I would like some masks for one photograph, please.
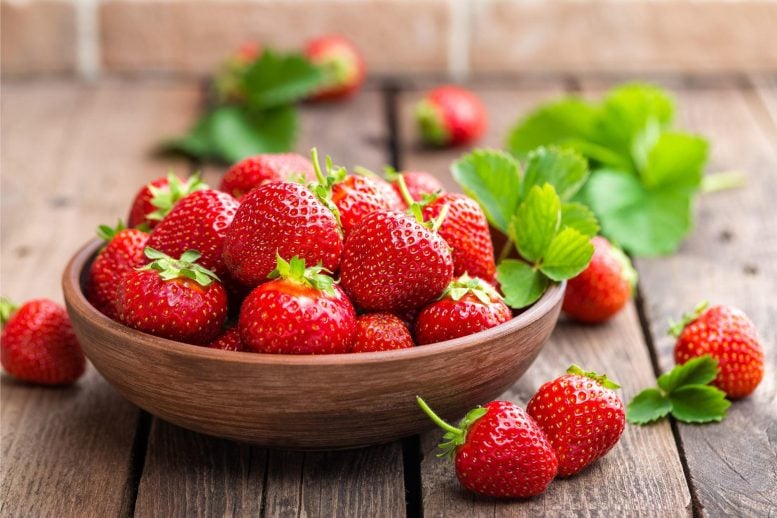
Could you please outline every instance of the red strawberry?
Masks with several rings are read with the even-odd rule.
[[[592,239],[595,250],[589,266],[578,276],[568,281],[563,304],[563,310],[572,319],[586,323],[598,323],[607,320],[623,308],[632,296],[637,280],[637,274],[627,256],[603,237],[597,236]]]
[[[725,392],[729,398],[735,399],[748,396],[754,391],[764,376],[764,353],[758,339],[754,323],[740,310],[726,306],[717,306],[709,307],[705,301],[696,307],[694,311],[684,316],[681,322],[672,326],[670,333],[677,338],[674,353],[675,361],[679,364],[684,364],[690,359],[705,355],[710,355],[719,362],[719,372],[712,384]]]
[[[245,63],[248,63],[258,58],[262,50],[261,44],[255,41],[245,41],[237,50],[234,54],[233,58]]]
[[[553,450],[540,427],[523,409],[508,401],[493,401],[470,411],[456,427],[445,422],[434,413],[421,398],[417,397],[418,404],[433,421],[447,432],[440,446],[444,454],[454,459],[456,472],[460,484],[467,489],[481,495],[502,498],[526,498],[538,495],[544,492],[556,475],[558,464]]]
[[[485,109],[475,94],[465,89],[455,86],[448,85],[438,87],[430,91],[416,106],[415,115],[421,137],[426,143],[437,146],[459,145],[473,142],[481,137],[487,127],[487,117]]]
[[[382,194],[377,180],[367,177],[355,175],[347,175],[343,181],[336,183],[332,186],[332,200],[338,209],[343,230],[346,235],[367,215],[375,212],[391,210],[391,206]]]
[[[423,305],[441,294],[452,278],[453,264],[449,248],[443,239],[435,232],[405,213],[389,211],[373,213],[364,218],[360,224],[353,229],[346,239],[340,273],[342,285],[355,304],[368,311],[401,311]]]
[[[512,313],[492,286],[483,280],[463,275],[450,283],[439,299],[425,307],[418,316],[415,323],[415,334],[419,345],[434,343],[469,335],[498,325],[512,319]]]
[[[425,197],[436,193],[441,194],[445,192],[444,188],[438,179],[429,173],[418,171],[412,171],[397,173],[388,170],[389,176],[392,181],[392,185],[402,205],[400,210],[406,210],[408,206],[400,186],[400,178],[404,181],[408,192],[413,201],[419,202],[423,201]]]
[[[350,96],[360,88],[366,76],[366,69],[364,61],[359,52],[351,42],[341,36],[335,35],[325,35],[308,42],[305,49],[305,55],[312,63],[321,69],[323,76],[323,84],[311,97],[315,100],[327,100],[338,99]]]
[[[144,251],[149,235],[139,229],[125,229],[120,220],[117,227],[113,228],[103,225],[99,227],[98,235],[108,243],[99,253],[90,266],[89,275],[86,292],[87,299],[100,311],[113,320],[118,320],[118,314],[115,304],[118,284],[125,274],[147,263]]]
[[[277,268],[269,276],[274,279],[255,288],[245,301],[241,309],[239,325],[242,342],[248,350],[264,353],[293,354],[326,354],[351,352],[356,326],[356,318],[353,306],[325,269],[320,266],[306,268],[304,260],[295,255],[288,263],[278,255]]]
[[[404,322],[398,317],[390,313],[371,313],[359,316],[356,321],[356,329],[355,340],[352,352],[361,352],[384,351],[409,348],[414,346],[412,338]]]
[[[480,206],[473,200],[461,194],[444,194],[423,207],[424,219],[437,218],[446,204],[450,208],[438,231],[452,249],[454,265],[454,275],[459,276],[466,273],[474,277],[479,277],[490,283],[495,281],[496,267],[494,257],[494,251],[488,221]]]
[[[148,241],[148,246],[174,257],[178,257],[188,250],[198,250],[201,255],[199,264],[205,268],[212,270],[219,276],[226,274],[226,269],[222,256],[226,234],[240,204],[229,194],[217,190],[205,189],[191,194],[179,202],[175,207],[152,232]]]
[[[219,335],[227,316],[227,294],[215,274],[196,263],[200,256],[199,252],[192,250],[187,251],[177,260],[147,246],[144,254],[153,261],[143,268],[126,274],[120,282],[117,292],[117,308],[121,322],[128,326],[153,335],[192,344],[206,344]]]
[[[231,273],[244,284],[255,286],[266,280],[268,275],[275,267],[277,254],[286,257],[298,255],[310,264],[321,263],[324,268],[334,272],[338,268],[343,245],[340,230],[334,214],[304,186],[287,182],[272,182],[252,191],[245,196],[227,233],[224,251],[224,259]]]
[[[625,427],[625,415],[622,400],[614,390],[620,387],[605,376],[590,372],[585,372],[577,366],[573,366],[568,369],[568,373],[542,385],[526,406],[528,414],[534,418],[555,450],[558,461],[558,476],[568,476],[576,474],[610,451],[618,441]]]
[[[313,167],[309,159],[301,155],[293,153],[286,153],[282,154],[264,154],[246,158],[235,164],[229,169],[223,177],[219,189],[239,199],[252,190],[267,183],[275,181],[292,181],[298,176],[309,181],[315,181],[315,176]]]
[[[239,328],[236,326],[230,326],[223,333],[207,345],[207,347],[217,349],[232,351],[245,351],[240,338]]]
[[[60,385],[73,383],[84,373],[86,365],[85,358],[73,330],[67,313],[59,304],[47,299],[40,299],[28,301],[20,307],[16,307],[6,299],[0,299],[0,322],[3,328],[0,340],[0,356],[3,368],[13,377],[29,382],[47,385]]]
[[[166,177],[157,178],[142,188],[137,194],[132,204],[128,218],[127,226],[131,228],[143,225],[147,231],[154,228],[172,209],[181,199],[198,190],[206,189],[209,187],[201,181],[197,174],[184,181],[170,172]]]

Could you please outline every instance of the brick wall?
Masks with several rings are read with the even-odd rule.
[[[279,48],[297,48],[310,36],[331,32],[346,34],[363,52],[373,74],[407,74],[420,72],[461,76],[474,72],[500,73],[578,71],[777,71],[777,0],[273,0],[1,0],[2,71],[4,76],[43,73],[70,73],[89,77],[109,73],[139,74],[150,73],[200,75],[208,73],[228,53],[246,39],[264,41]]]

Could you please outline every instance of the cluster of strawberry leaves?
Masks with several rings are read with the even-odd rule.
[[[267,49],[257,58],[241,69],[237,78],[239,96],[226,97],[214,94],[204,113],[186,134],[162,144],[165,151],[181,153],[196,159],[233,163],[247,156],[288,151],[293,148],[299,124],[296,103],[306,97],[320,85],[323,79],[322,71],[300,54],[293,53],[283,54]]]
[[[589,174],[585,158],[575,150],[552,147],[540,147],[527,154],[524,171],[518,160],[506,153],[494,150],[476,150],[463,156],[452,165],[452,174],[464,191],[481,205],[491,225],[509,238],[500,256],[497,275],[506,303],[514,308],[523,308],[538,300],[553,281],[562,281],[574,277],[584,270],[589,263],[594,250],[590,240],[599,230],[597,219],[587,206],[572,200],[587,181]],[[509,258],[514,246],[519,258]]]
[[[708,156],[708,143],[704,138],[673,129],[674,101],[665,91],[657,87],[640,84],[627,84],[616,88],[607,93],[601,102],[589,102],[576,97],[569,97],[541,106],[516,124],[506,138],[506,149],[517,158],[523,159],[537,146],[557,145],[576,150],[587,158],[591,171],[590,176],[576,198],[590,207],[599,219],[603,234],[634,255],[655,256],[674,252],[693,226],[693,207],[695,196],[702,187],[703,171]]]

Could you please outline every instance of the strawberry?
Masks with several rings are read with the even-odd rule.
[[[105,240],[107,244],[98,254],[90,266],[86,292],[87,299],[100,311],[113,320],[118,320],[118,313],[115,306],[117,286],[124,275],[147,262],[143,251],[150,235],[138,229],[125,229],[120,220],[115,229],[102,224],[98,230],[98,236]]]
[[[310,160],[301,155],[293,153],[284,153],[282,154],[265,154],[248,157],[233,165],[223,176],[219,189],[230,194],[237,199],[241,199],[245,194],[258,187],[270,182],[283,180],[291,181],[298,177],[311,181],[315,180],[314,170]]]
[[[392,183],[392,186],[400,200],[401,206],[401,210],[407,210],[408,204],[400,187],[400,177],[404,182],[412,200],[418,202],[423,201],[425,197],[434,194],[441,194],[445,192],[444,188],[438,179],[429,173],[418,171],[409,171],[397,173],[390,169],[386,170]]]
[[[235,325],[227,328],[224,332],[211,342],[207,344],[207,347],[217,349],[232,351],[245,351],[240,338],[239,328]]]
[[[508,401],[492,401],[467,413],[457,427],[448,424],[435,414],[421,398],[417,396],[417,402],[424,412],[439,426],[447,432],[439,446],[443,451],[439,456],[448,456],[454,460],[457,477],[461,485],[474,493],[499,498],[528,498],[543,493],[555,477],[558,465],[554,451],[539,426],[523,409]]]
[[[0,322],[3,328],[0,338],[0,357],[3,368],[11,375],[20,380],[45,385],[61,385],[73,383],[84,373],[86,366],[85,358],[73,330],[67,313],[59,304],[47,299],[37,299],[26,302],[18,308],[6,299],[0,299]]]
[[[262,51],[262,47],[258,42],[252,41],[246,41],[229,57],[222,63],[213,80],[213,85],[215,92],[221,101],[226,102],[232,101],[239,102],[243,101],[245,97],[245,88],[243,82],[246,71],[252,63],[260,57]]]
[[[323,83],[312,95],[312,100],[331,100],[345,98],[355,93],[363,84],[366,74],[366,68],[362,56],[352,43],[342,36],[334,35],[325,35],[312,40],[307,43],[304,53],[307,58],[322,71]]]
[[[334,272],[339,266],[343,243],[340,228],[333,212],[307,188],[299,184],[286,182],[272,182],[252,191],[245,196],[227,233],[224,249],[224,259],[231,273],[241,282],[247,285],[255,286],[265,281],[268,275],[275,267],[277,254],[286,257],[298,255],[310,264],[321,263],[324,268]]]
[[[345,242],[340,272],[342,285],[353,301],[362,308],[369,311],[402,311],[423,305],[441,294],[452,278],[453,264],[449,247],[437,233],[411,216],[401,212],[388,211],[372,213],[366,217],[350,233]]]
[[[563,311],[572,319],[586,323],[599,323],[605,321],[622,309],[632,296],[637,282],[637,274],[627,256],[603,237],[597,235],[591,241],[595,249],[591,262],[583,272],[568,281],[563,304]]]
[[[466,274],[483,279],[490,283],[494,283],[496,270],[493,245],[488,221],[483,211],[475,201],[466,196],[459,194],[443,194],[424,206],[423,211],[424,219],[437,218],[445,205],[449,206],[449,212],[439,228],[439,233],[452,249],[455,276]]]
[[[384,351],[408,348],[415,346],[410,333],[404,322],[398,317],[390,313],[371,313],[359,316],[356,321],[356,329],[354,345],[352,352],[363,352]]]
[[[673,325],[669,333],[677,338],[674,353],[675,361],[681,365],[691,359],[708,354],[718,361],[719,372],[712,384],[725,392],[728,397],[734,399],[750,395],[757,387],[764,375],[764,354],[758,339],[754,324],[742,311],[732,307],[719,305],[710,307],[705,302],[698,305],[691,313],[684,315],[682,321]]]
[[[211,271],[195,263],[200,257],[199,251],[191,250],[184,252],[178,260],[147,246],[144,255],[153,262],[142,268],[131,272],[123,277],[117,289],[117,308],[121,322],[128,326],[153,335],[192,344],[207,344],[219,335],[227,316],[227,295],[217,276]]]
[[[153,230],[149,238],[147,245],[168,255],[178,257],[188,250],[197,250],[201,255],[198,263],[203,267],[212,270],[219,276],[227,274],[222,255],[226,234],[240,204],[231,195],[217,190],[206,189],[192,193],[178,203],[175,207]]]
[[[568,373],[542,385],[527,405],[527,412],[540,426],[556,453],[559,476],[571,476],[581,471],[611,450],[618,441],[625,427],[625,416],[623,402],[615,391],[619,386],[603,375],[599,375],[593,372],[585,372],[577,366],[573,366],[568,369]]]
[[[165,177],[157,178],[143,187],[137,194],[132,204],[128,218],[127,226],[131,228],[143,226],[143,230],[149,230],[155,227],[172,209],[181,199],[198,190],[207,189],[207,185],[200,180],[199,175],[194,175],[187,180],[183,180],[171,173]]]
[[[487,118],[485,109],[475,94],[465,89],[455,86],[448,85],[438,87],[428,92],[423,99],[416,105],[415,112],[416,121],[422,140],[428,144],[436,146],[455,146],[473,142],[481,137],[487,127]]]
[[[326,273],[331,273],[320,266],[305,268],[305,260],[296,255],[288,262],[277,255],[277,267],[269,276],[272,280],[255,288],[244,302],[240,312],[239,325],[242,342],[248,350],[263,353],[292,354],[326,354],[351,352],[356,326],[356,318],[353,306],[343,292]]]
[[[469,335],[498,325],[512,319],[512,313],[492,286],[480,278],[471,278],[465,274],[451,282],[438,300],[431,303],[422,309],[415,322],[415,334],[419,345],[434,343]]]

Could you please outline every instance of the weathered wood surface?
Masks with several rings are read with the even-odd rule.
[[[524,503],[507,503],[474,497],[459,488],[451,464],[435,456],[435,447],[441,433],[429,433],[422,438],[421,474],[424,516],[521,516],[577,514],[589,515],[658,512],[667,516],[682,516],[691,514],[691,499],[686,485],[678,452],[668,422],[646,429],[628,426],[617,447],[605,458],[578,476],[554,482],[547,493]],[[621,383],[623,399],[627,401],[642,388],[654,382],[653,368],[634,306],[630,304],[628,308],[607,324],[599,326],[582,326],[567,322],[560,323],[532,367],[504,398],[524,405],[541,384],[563,373],[573,362],[588,369],[606,373]],[[538,103],[564,93],[563,85],[558,83],[510,89],[485,85],[475,87],[490,116],[490,127],[480,146],[501,148],[507,130],[517,119]],[[418,92],[404,94],[401,104],[403,126],[401,163],[404,169],[427,170],[443,178],[446,187],[456,189],[447,166],[464,151],[431,151],[420,148],[410,125],[412,107],[418,98]]]
[[[93,234],[97,224],[125,217],[126,206],[137,185],[159,173],[166,164],[150,160],[147,153],[152,141],[163,132],[179,132],[196,98],[194,88],[155,84],[134,85],[105,83],[96,88],[77,86],[71,83],[16,83],[2,85],[2,292],[18,301],[45,296],[61,301],[60,274],[70,254]],[[20,384],[2,375],[2,480],[0,484],[0,515],[6,516],[113,516],[129,512],[133,504],[133,445],[140,412],[124,400],[90,367],[86,377],[71,389],[49,389]]]

